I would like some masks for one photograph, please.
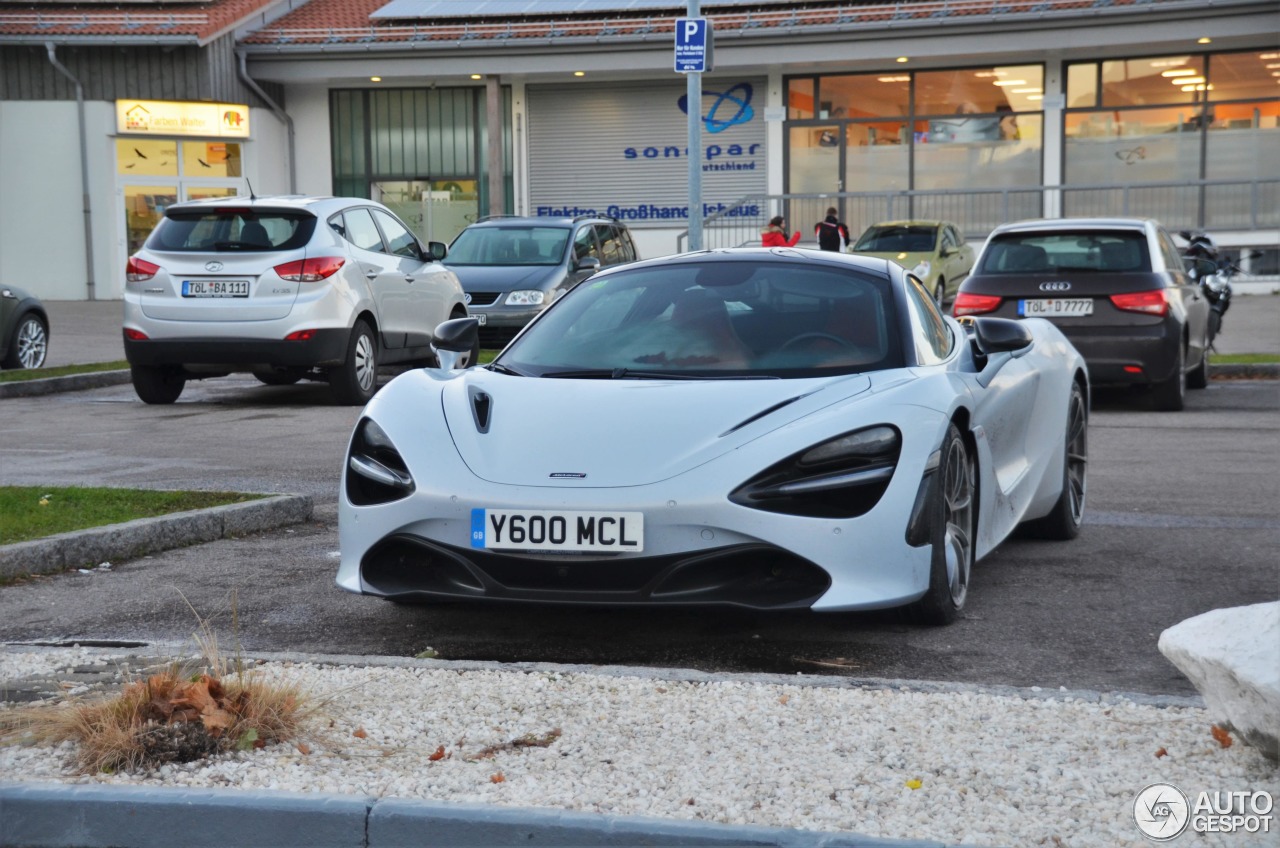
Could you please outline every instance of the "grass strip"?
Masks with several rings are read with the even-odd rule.
[[[41,379],[109,371],[128,370],[129,366],[126,360],[108,362],[81,364],[76,364],[49,368],[8,370],[0,371],[0,383],[22,382]]]
[[[1211,364],[1267,364],[1280,363],[1280,354],[1262,353],[1244,353],[1242,354],[1211,354]]]
[[[0,486],[0,545],[21,542],[67,532],[178,512],[260,499],[266,495],[229,492],[180,491],[74,487],[28,487]]]

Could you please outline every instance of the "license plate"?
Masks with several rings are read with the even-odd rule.
[[[249,297],[249,280],[187,280],[182,282],[182,297]]]
[[[499,550],[622,553],[643,551],[644,514],[640,512],[619,512],[481,509],[472,509],[471,547],[480,549]]]
[[[1027,299],[1018,301],[1018,314],[1023,317],[1082,317],[1091,315],[1093,311],[1093,298],[1049,298],[1047,299]]]
[[[473,313],[471,316],[476,318],[479,326],[485,326],[487,323],[487,315],[482,313],[478,314]]]

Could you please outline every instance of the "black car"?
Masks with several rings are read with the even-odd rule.
[[[1093,385],[1145,385],[1151,388],[1156,409],[1182,410],[1186,388],[1203,388],[1207,385],[1209,304],[1200,286],[1190,278],[1171,236],[1155,221],[1148,219],[1119,219],[1083,218],[1027,221],[999,226],[992,232],[977,259],[972,273],[959,289],[953,308],[954,316],[987,315],[1014,318],[1043,317],[1055,323],[1085,357]]]
[[[12,286],[2,286],[0,290],[0,367],[7,369],[29,369],[41,367],[46,361],[49,337],[49,319],[46,311],[39,299],[22,289]]]
[[[466,294],[468,314],[480,320],[480,344],[485,348],[503,348],[528,322],[563,293],[602,268],[633,262],[638,258],[628,227],[613,218],[587,216],[570,218],[503,216],[493,216],[481,219],[463,230],[450,246],[444,264],[456,274]]]

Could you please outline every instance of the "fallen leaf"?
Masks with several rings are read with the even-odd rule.
[[[779,704],[786,705],[789,701],[789,695],[784,695],[778,698]]]
[[[906,781],[905,785],[912,790],[919,790],[922,786],[922,781],[918,779],[911,779]]]
[[[490,782],[495,784],[505,782],[505,777],[503,773],[499,772],[490,776]]]
[[[357,738],[365,739],[368,735],[366,731],[362,728],[359,728],[354,731],[352,735]]]
[[[1214,739],[1219,743],[1222,748],[1229,748],[1233,744],[1233,740],[1229,732],[1225,728],[1215,725],[1211,729],[1211,733]]]
[[[1166,747],[1160,747],[1155,753],[1156,758],[1162,758],[1168,754]]]
[[[446,757],[445,749],[443,745],[440,745],[437,750],[428,757],[428,761],[438,761]]]
[[[295,746],[299,752],[305,756],[311,754],[312,750],[305,742],[298,742]]]

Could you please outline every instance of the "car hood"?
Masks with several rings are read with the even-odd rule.
[[[930,252],[900,252],[896,251],[880,252],[862,251],[852,251],[857,255],[885,259],[896,263],[909,271],[917,266],[921,261],[934,261],[934,254]]]
[[[803,380],[676,380],[522,378],[474,368],[441,386],[440,398],[449,432],[464,462],[476,476],[494,483],[529,486],[615,487],[650,484],[679,475],[822,408],[867,391],[872,381],[863,375]],[[477,395],[488,396],[488,419],[482,423],[477,417]]]
[[[464,290],[468,292],[504,292],[523,289],[546,289],[561,266],[530,266],[526,265],[504,266],[483,266],[449,265],[446,261],[445,265],[456,275]]]

